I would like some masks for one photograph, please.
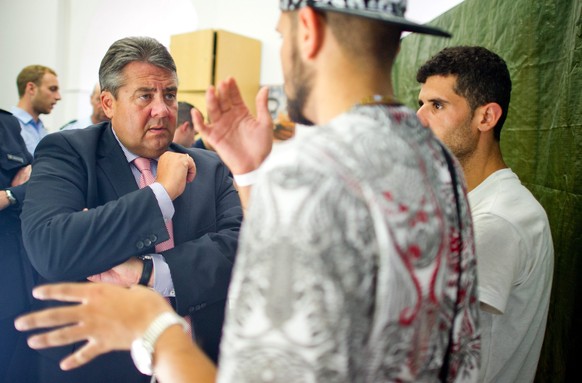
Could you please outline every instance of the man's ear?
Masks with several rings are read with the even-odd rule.
[[[483,105],[478,108],[477,112],[479,116],[479,130],[483,132],[491,130],[496,126],[502,114],[502,109],[500,105],[494,102]]]
[[[30,93],[31,95],[34,94],[35,91],[37,87],[35,83],[33,82],[28,82],[26,85],[25,89],[25,93]]]
[[[310,7],[304,7],[298,11],[298,19],[297,36],[300,51],[304,59],[313,59],[317,54],[322,46],[325,29],[325,23],[321,15],[320,15]]]
[[[107,91],[103,91],[100,96],[102,107],[104,112],[106,116],[110,119],[113,117],[115,106],[115,100],[111,92]]]
[[[187,121],[184,121],[183,123],[177,126],[177,130],[182,130],[183,132],[187,132],[189,129],[189,125],[191,124]]]

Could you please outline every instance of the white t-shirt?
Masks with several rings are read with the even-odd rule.
[[[553,247],[549,224],[545,211],[528,189],[523,186],[515,173],[510,169],[503,169],[495,172],[468,194],[474,224],[476,251],[478,263],[479,300],[499,311],[501,315],[481,311],[482,349],[481,382],[533,382],[545,332],[553,273]]]
[[[478,306],[476,282],[476,262],[468,201],[463,189],[462,170],[457,166],[458,186],[462,224],[462,246],[459,246],[459,228],[450,173],[440,145],[432,133],[421,125],[413,112],[405,107],[360,106],[335,118],[325,126],[306,128],[292,139],[280,144],[261,168],[244,222],[229,295],[231,303],[226,319],[220,355],[219,382],[435,382],[441,369],[452,329],[453,348],[449,355],[449,382],[473,382],[477,381],[480,344],[477,324]]]

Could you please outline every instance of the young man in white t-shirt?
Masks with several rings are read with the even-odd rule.
[[[505,62],[496,54],[482,47],[455,47],[444,49],[433,57],[418,70],[417,81],[422,84],[417,115],[453,152],[462,165],[469,190],[469,199],[474,223],[480,300],[481,304],[482,362],[480,380],[484,382],[530,382],[534,379],[545,331],[553,273],[553,247],[548,220],[544,209],[505,163],[500,150],[500,132],[507,115],[511,90],[511,79]]]

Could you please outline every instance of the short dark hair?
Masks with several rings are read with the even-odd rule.
[[[338,12],[316,10],[317,13],[325,20],[334,36],[343,51],[350,55],[354,60],[358,60],[365,64],[372,64],[379,69],[389,68],[394,61],[400,44],[401,28],[385,22]],[[298,11],[285,11],[292,15],[292,32],[295,36],[298,21],[297,14]]]
[[[456,84],[454,90],[459,95],[467,99],[472,111],[481,106],[494,101],[501,106],[502,114],[494,129],[495,140],[500,141],[500,133],[508,113],[512,85],[509,71],[505,62],[500,56],[485,48],[477,46],[458,46],[444,49],[435,55],[419,68],[416,78],[419,83],[425,83],[428,77],[435,76],[457,76]]]
[[[194,107],[193,105],[187,102],[180,101],[179,103],[178,101],[178,113],[177,122],[178,126],[182,124],[187,121],[191,123],[192,125],[191,109],[195,108]]]
[[[48,67],[41,65],[29,65],[21,70],[17,77],[17,87],[19,96],[21,99],[25,92],[26,86],[29,82],[31,82],[40,87],[42,79],[47,72],[56,76],[57,76],[56,72],[52,69]]]
[[[355,59],[371,60],[375,67],[381,69],[394,62],[400,42],[401,31],[400,27],[378,20],[374,20],[362,17],[357,17],[353,15],[330,11],[326,13],[327,22],[331,30],[341,47]]]
[[[116,41],[110,47],[103,58],[100,65],[99,72],[99,80],[102,91],[110,91],[115,98],[120,87],[124,85],[124,77],[122,72],[125,66],[133,62],[143,62],[148,63],[176,74],[176,66],[174,61],[166,47],[153,38],[147,37],[128,37]]]

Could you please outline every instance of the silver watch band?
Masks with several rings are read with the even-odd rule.
[[[4,191],[5,191],[8,201],[11,206],[16,204],[17,202],[17,201],[13,194],[9,189],[5,189]]]
[[[131,353],[132,358],[138,370],[144,374],[149,375],[153,375],[153,363],[152,363],[154,348],[157,341],[161,334],[170,327],[176,324],[180,324],[186,333],[189,329],[189,325],[185,320],[174,312],[166,312],[159,315],[150,325],[141,338],[136,339],[132,344]]]

